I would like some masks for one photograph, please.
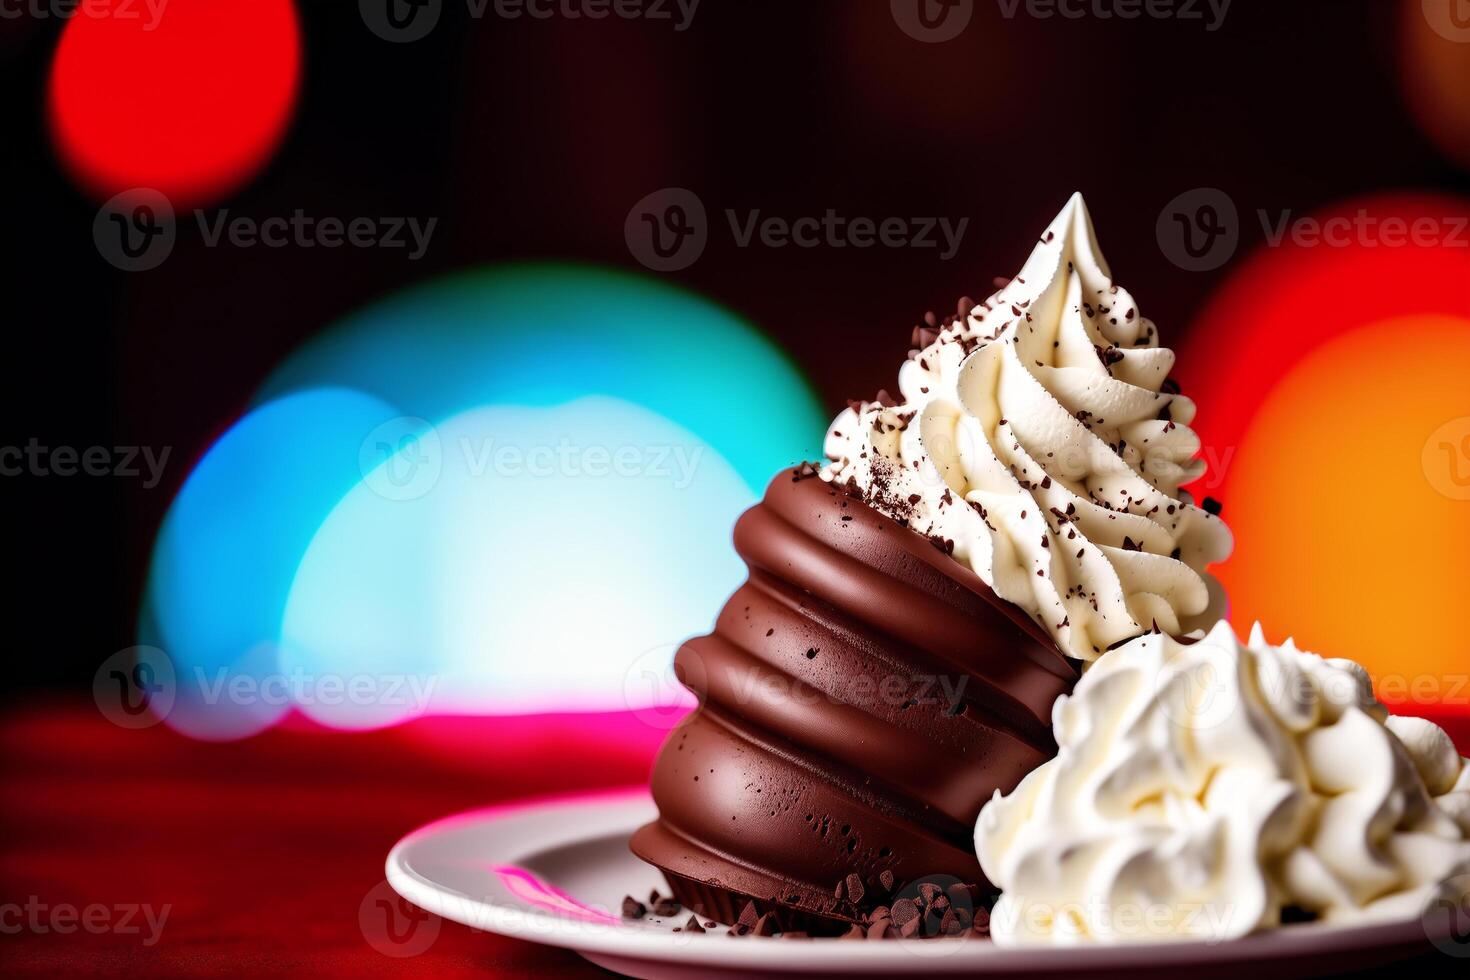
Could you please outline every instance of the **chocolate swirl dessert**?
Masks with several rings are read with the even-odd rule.
[[[632,838],[634,853],[662,869],[681,904],[730,923],[748,899],[812,933],[839,929],[855,918],[869,894],[877,901],[898,885],[939,871],[971,883],[983,880],[972,844],[974,815],[996,789],[1010,788],[1055,751],[1048,729],[1051,703],[1075,681],[1075,671],[1034,623],[992,594],[979,577],[909,530],[805,469],[778,475],[761,503],[742,516],[735,529],[735,545],[751,576],[725,605],[713,633],[687,642],[675,657],[677,676],[699,696],[700,708],[672,734],[655,764],[652,787],[661,815]],[[854,874],[862,884],[862,897],[836,887]]]
[[[675,658],[677,677],[699,697],[699,708],[669,737],[655,764],[651,786],[660,815],[631,840],[633,852],[662,870],[680,903],[729,923],[748,905],[781,916],[785,929],[834,934],[921,880],[986,884],[971,842],[976,815],[994,793],[1007,793],[1056,752],[1049,730],[1053,703],[1078,680],[1077,664],[1146,632],[1186,635],[1220,619],[1224,597],[1204,566],[1228,556],[1232,538],[1212,507],[1200,507],[1178,486],[1201,475],[1197,438],[1188,427],[1195,408],[1167,378],[1174,359],[1127,293],[1112,282],[1080,196],[1074,196],[1039,240],[1022,272],[981,304],[963,300],[954,317],[925,319],[899,377],[902,400],[884,394],[840,413],[827,436],[828,465],[783,472],[737,524],[734,541],[750,575],[721,611],[714,632],[684,644]]]

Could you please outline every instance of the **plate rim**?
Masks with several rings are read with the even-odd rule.
[[[403,898],[435,914],[478,930],[591,955],[672,965],[714,965],[773,971],[819,967],[871,972],[920,959],[942,961],[969,950],[957,963],[1010,972],[1049,972],[1075,969],[1085,960],[1086,972],[1196,964],[1205,956],[1215,963],[1321,956],[1315,941],[1332,932],[1347,940],[1334,952],[1405,947],[1423,943],[1426,952],[1433,949],[1420,917],[1365,923],[1310,923],[1214,942],[1184,940],[1062,947],[1000,947],[991,942],[898,940],[875,944],[816,938],[800,942],[729,942],[722,929],[699,935],[683,933],[672,943],[670,933],[616,920],[592,923],[493,898],[468,896],[435,881],[415,869],[411,860],[416,845],[454,833],[483,834],[496,827],[515,830],[517,820],[539,823],[542,837],[528,853],[629,833],[637,824],[626,826],[636,812],[639,823],[657,813],[646,785],[633,786],[528,797],[454,813],[422,825],[401,838],[388,853],[384,867],[388,884]],[[621,817],[612,824],[585,819],[581,831],[570,831],[560,819],[577,812]],[[516,855],[486,858],[486,865],[515,863]]]

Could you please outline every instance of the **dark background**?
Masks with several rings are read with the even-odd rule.
[[[832,406],[892,382],[912,324],[929,307],[946,313],[960,294],[986,295],[992,276],[1014,274],[1031,242],[1074,188],[1086,193],[1112,265],[1174,346],[1186,336],[1192,314],[1231,267],[1194,274],[1171,265],[1155,241],[1154,220],[1169,199],[1196,186],[1223,188],[1247,215],[1259,208],[1300,212],[1362,192],[1406,187],[1466,191],[1470,183],[1417,132],[1398,93],[1399,5],[1385,0],[1235,3],[1217,32],[1198,22],[1003,19],[996,3],[979,0],[969,30],[948,44],[920,44],[897,29],[885,0],[703,0],[687,32],[669,22],[470,19],[463,3],[447,2],[439,28],[418,43],[389,45],[364,28],[356,3],[302,0],[304,74],[296,112],[283,145],[260,175],[211,207],[260,218],[274,215],[439,217],[439,226],[423,261],[383,249],[205,248],[195,228],[182,226],[172,258],[150,273],[120,273],[99,256],[90,233],[97,206],[59,170],[45,125],[45,78],[62,20],[0,20],[0,121],[5,178],[5,444],[171,446],[168,470],[156,489],[117,478],[2,478],[12,651],[7,697],[39,687],[84,686],[107,655],[132,644],[148,549],[168,503],[194,461],[240,412],[267,371],[304,339],[364,303],[451,269],[510,259],[575,259],[643,271],[625,247],[622,224],[634,202],[663,187],[686,186],[703,198],[715,229],[703,258],[672,278],[761,324],[790,350]],[[724,208],[793,218],[834,209],[844,216],[971,218],[960,252],[946,263],[932,249],[737,248],[724,226]],[[1258,224],[1244,221],[1242,255],[1261,237]]]

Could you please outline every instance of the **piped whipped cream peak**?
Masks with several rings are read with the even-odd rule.
[[[826,436],[824,479],[846,485],[878,510],[918,531],[971,568],[1001,597],[1027,610],[1053,637],[1062,653],[1089,661],[1119,642],[1152,630],[1180,636],[1212,625],[1224,614],[1224,593],[1204,568],[1230,554],[1233,538],[1223,522],[1178,488],[1203,474],[1199,439],[1189,427],[1196,408],[1168,379],[1175,360],[1129,292],[1116,284],[1098,248],[1086,205],[1077,193],[1042,234],[1020,273],[980,305],[963,300],[956,315],[941,322],[931,316],[915,332],[915,348],[899,373],[900,400],[887,396],[851,406],[837,417]]]
[[[976,833],[977,853],[986,876],[1004,892],[991,917],[992,936],[1004,945],[1232,938],[1281,924],[1284,909],[1300,909],[1329,921],[1414,917],[1432,901],[1463,901],[1470,870],[1470,767],[1440,728],[1422,719],[1390,716],[1372,694],[1370,678],[1359,664],[1267,644],[1258,625],[1243,647],[1224,621],[1198,642],[1187,644],[1159,634],[1139,638],[1101,657],[1054,707],[1053,726],[1060,753],[1027,776],[1011,795],[997,795],[980,812]]]

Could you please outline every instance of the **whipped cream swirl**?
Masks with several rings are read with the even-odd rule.
[[[1020,274],[980,305],[963,300],[957,316],[916,329],[915,349],[898,374],[902,401],[884,395],[841,412],[826,435],[824,478],[859,491],[871,506],[925,535],[972,569],[1000,596],[1030,612],[1069,656],[1090,660],[1120,642],[1153,629],[1179,636],[1212,625],[1224,614],[1224,592],[1203,569],[1229,555],[1233,540],[1228,528],[1178,487],[1202,475],[1198,438],[1188,426],[1196,407],[1167,381],[1175,360],[1128,292],[1115,284],[1097,246],[1082,196],[1074,195],[1042,236]]]
[[[1058,699],[1052,719],[1060,754],[1028,775],[1010,796],[997,795],[981,810],[976,831],[977,853],[987,877],[1004,891],[992,917],[992,935],[1005,945],[1232,938],[1281,924],[1283,909],[1296,907],[1330,921],[1413,917],[1432,900],[1461,901],[1470,875],[1470,768],[1441,729],[1423,719],[1388,716],[1361,665],[1267,644],[1258,625],[1244,647],[1223,621],[1202,640],[1189,645],[1161,635],[1141,636],[1092,663],[1072,694]]]

